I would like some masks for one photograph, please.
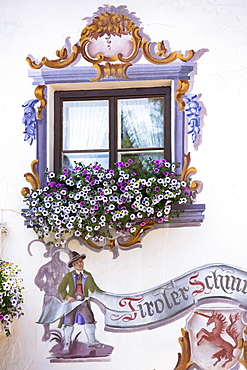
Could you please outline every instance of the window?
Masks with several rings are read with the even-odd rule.
[[[56,51],[57,58],[53,60],[43,57],[40,63],[28,56],[27,60],[32,70],[29,70],[29,76],[33,78],[33,84],[38,86],[35,89],[35,97],[39,100],[37,132],[37,147],[38,169],[42,185],[46,180],[43,170],[47,167],[54,172],[64,166],[72,167],[75,161],[87,164],[97,161],[107,167],[112,167],[114,162],[127,158],[133,158],[139,165],[146,157],[165,158],[170,161],[180,163],[177,171],[186,176],[194,172],[194,168],[189,169],[189,155],[185,156],[187,143],[186,135],[185,106],[184,96],[189,90],[189,80],[196,72],[197,60],[207,49],[201,49],[196,53],[192,50],[188,50],[185,55],[180,52],[169,52],[164,42],[153,43],[139,26],[140,20],[127,11],[126,7],[116,7],[106,5],[103,10],[101,6],[93,19],[88,18],[88,23],[81,33],[81,37],[73,47],[66,40],[64,48]],[[173,225],[184,226],[198,225],[202,222],[205,205],[179,205],[185,212],[178,222],[174,219]],[[143,64],[138,62],[142,57],[148,61]],[[54,100],[54,117],[52,105],[46,103]],[[196,188],[200,183],[195,181]],[[85,61],[91,65],[84,65]]]
[[[156,159],[165,158],[171,161],[171,87],[138,88],[105,90],[55,91],[54,144],[54,169],[57,170],[62,167],[73,167],[75,161],[87,164],[97,162],[101,163],[105,167],[112,167],[115,162],[126,159],[131,158],[138,163],[149,157]]]

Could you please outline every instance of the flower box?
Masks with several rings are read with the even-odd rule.
[[[74,169],[65,168],[57,174],[47,171],[47,181],[43,188],[35,190],[25,196],[24,201],[29,208],[22,211],[23,215],[26,219],[25,223],[28,227],[32,227],[41,240],[52,237],[55,244],[60,245],[66,242],[66,234],[82,237],[86,241],[101,241],[105,238],[114,239],[111,233],[114,229],[123,236],[135,236],[137,232],[152,228],[191,226],[199,225],[203,219],[204,205],[194,205],[195,193],[190,190],[190,180],[182,180],[180,175],[175,172],[178,164],[169,162],[165,160],[151,160],[144,162],[143,166],[135,163],[129,158],[127,162],[117,162],[114,169],[105,169],[98,164],[86,166],[77,162]]]

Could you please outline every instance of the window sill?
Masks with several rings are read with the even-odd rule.
[[[178,217],[174,216],[170,223],[166,223],[166,222],[159,224],[155,224],[153,228],[153,229],[158,228],[163,228],[165,227],[170,228],[189,227],[200,226],[204,219],[205,204],[174,204],[176,205],[172,205],[172,213],[176,213],[176,211],[182,211]]]

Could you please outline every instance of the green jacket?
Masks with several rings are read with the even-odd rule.
[[[76,273],[75,269],[65,275],[62,280],[58,287],[58,291],[62,298],[63,300],[68,295],[72,297],[74,296],[75,290],[73,275],[73,274],[77,274]],[[93,292],[96,290],[102,292],[103,292],[96,284],[91,274],[88,272],[84,270],[83,273],[83,288],[85,297],[89,297],[89,291]]]

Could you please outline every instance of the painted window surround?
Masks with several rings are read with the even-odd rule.
[[[92,82],[91,79],[95,78],[97,73],[93,67],[89,66],[73,66],[62,69],[52,69],[45,67],[37,70],[33,69],[29,70],[29,77],[33,79],[33,86],[48,86],[44,91],[48,104],[42,111],[42,118],[37,121],[37,148],[38,170],[42,185],[45,180],[43,170],[46,167],[52,170],[53,166],[54,118],[54,92],[58,91],[88,89],[107,89],[122,88],[141,87],[170,86],[174,96],[181,80],[189,80],[195,66],[195,62],[187,63],[177,61],[165,66],[161,66],[146,64],[137,64],[129,67],[128,72],[129,81],[125,81],[111,77],[106,80],[102,80],[98,82]],[[181,163],[180,171],[182,171],[184,165],[185,145],[185,114],[183,110],[180,110],[180,105],[178,100],[172,99],[171,103],[172,129],[171,143],[172,151],[172,160]],[[175,227],[198,226],[203,222],[205,206],[204,204],[194,204],[192,205],[182,205],[184,212],[170,223],[165,225],[165,227]],[[164,225],[158,225],[155,227],[164,227]]]
[[[106,89],[140,87],[171,86],[173,95],[177,87],[178,82],[182,80],[189,80],[194,67],[194,63],[189,63],[183,64],[176,61],[173,65],[165,66],[157,66],[146,64],[140,64],[129,67],[128,71],[129,81],[124,81],[119,79],[111,78],[98,82],[89,82],[95,77],[96,73],[94,68],[86,66],[78,67],[68,67],[64,69],[55,70],[44,67],[38,70],[29,70],[29,75],[33,80],[33,85],[40,86],[48,86],[46,93],[48,101],[48,108],[45,108],[42,113],[42,119],[38,121],[37,128],[37,157],[39,161],[38,166],[42,184],[44,180],[41,170],[48,166],[52,170],[53,168],[52,158],[53,148],[53,123],[54,119],[53,114],[53,96],[55,91],[90,89]],[[183,158],[185,151],[184,145],[185,141],[185,119],[183,111],[179,110],[179,103],[172,99],[172,144],[172,160],[181,163],[181,171],[183,166]],[[46,150],[47,146],[46,140],[49,140],[48,151]],[[49,120],[49,124],[47,128],[47,120]],[[46,130],[48,135],[46,139]]]
[[[196,62],[207,49],[202,49],[196,52],[190,50],[184,55],[179,52],[169,52],[164,42],[155,43],[151,42],[149,36],[144,33],[139,19],[124,6],[117,7],[105,5],[104,10],[101,6],[91,18],[87,18],[87,26],[82,30],[80,40],[72,48],[67,38],[64,47],[60,50],[56,51],[57,59],[53,60],[43,57],[39,63],[31,55],[26,58],[31,68],[29,75],[33,80],[36,100],[39,104],[36,123],[37,147],[37,160],[32,163],[34,175],[37,175],[37,186],[44,183],[43,169],[47,167],[53,171],[53,144],[55,135],[54,128],[54,91],[85,89],[104,89],[167,86],[171,86],[171,93],[174,97],[171,102],[171,160],[181,163],[180,171],[184,179],[197,172],[195,168],[189,168],[190,160],[190,153],[186,154],[185,144],[186,140],[185,112],[186,106],[186,94],[189,90],[190,85],[189,81],[193,79],[196,69]],[[154,227],[199,226],[204,218],[203,213],[205,209],[205,204],[194,204],[192,205],[183,205],[184,213],[167,225],[160,224]],[[194,180],[191,185],[194,190],[200,186],[200,182]],[[24,175],[30,183],[29,178],[36,178],[29,173]]]

